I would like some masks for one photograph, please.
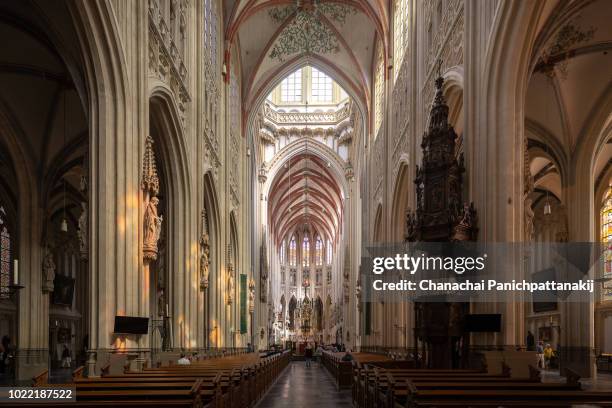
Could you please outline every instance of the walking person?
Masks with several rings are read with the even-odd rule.
[[[304,352],[305,352],[306,367],[311,367],[311,362],[313,355],[313,351],[312,347],[309,342],[306,347]]]
[[[544,369],[545,367],[544,352],[544,348],[543,341],[540,340],[537,345],[536,349],[537,363],[538,368],[540,368]]]

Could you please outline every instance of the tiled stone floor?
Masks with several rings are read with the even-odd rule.
[[[320,408],[343,407],[348,408],[352,406],[351,389],[345,389],[338,391],[332,378],[326,370],[314,362],[310,368],[306,368],[304,361],[293,361],[256,407],[257,408],[307,408],[315,407]]]

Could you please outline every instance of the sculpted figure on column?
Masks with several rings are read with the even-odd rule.
[[[78,229],[77,231],[79,243],[81,259],[87,259],[88,245],[88,229],[87,206],[87,202],[81,202],[82,211],[80,216],[78,220]]]
[[[55,265],[52,252],[48,245],[45,245],[43,252],[43,262],[42,266],[43,272],[43,287],[42,285],[43,292],[52,292],[54,289],[54,282],[56,265]]]
[[[144,219],[144,243],[143,247],[146,257],[153,260],[157,259],[157,255],[158,249],[157,245],[160,236],[163,217],[158,215],[158,209],[159,199],[156,197],[152,197],[147,206]]]
[[[234,283],[234,276],[233,265],[230,263],[228,266],[228,278],[227,291],[228,289],[227,298],[227,302],[229,306],[233,303]]]

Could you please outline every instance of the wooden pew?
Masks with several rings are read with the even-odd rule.
[[[148,368],[138,372],[127,371],[121,375],[108,375],[96,378],[83,378],[83,368],[79,368],[73,372],[74,384],[66,384],[76,388],[77,402],[69,404],[73,406],[110,406],[114,407],[145,406],[172,406],[219,408],[246,408],[254,405],[271,385],[274,380],[288,364],[290,354],[286,352],[261,358],[255,354],[241,354],[220,358],[195,360],[191,365],[156,368]],[[46,381],[42,372],[36,381],[42,385]],[[49,404],[45,406],[67,406],[64,404]]]

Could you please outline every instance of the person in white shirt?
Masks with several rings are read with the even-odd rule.
[[[181,353],[180,358],[177,362],[178,365],[190,365],[191,363],[191,361],[187,358],[186,357],[184,353]]]

